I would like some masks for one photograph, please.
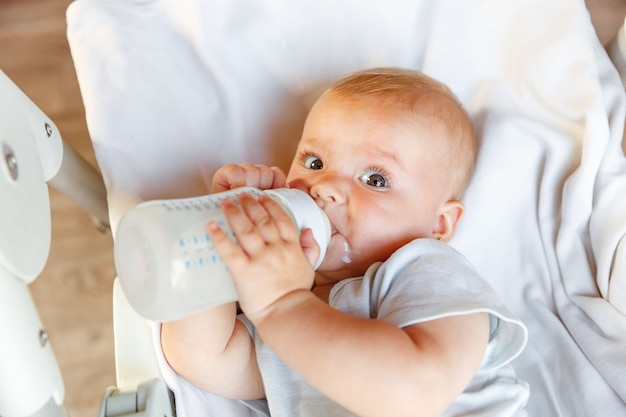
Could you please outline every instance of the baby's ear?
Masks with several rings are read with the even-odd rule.
[[[441,205],[439,208],[433,230],[433,237],[443,241],[450,241],[454,235],[459,222],[463,215],[464,211],[464,207],[463,203],[457,200],[449,200]]]

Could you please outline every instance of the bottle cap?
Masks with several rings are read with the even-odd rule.
[[[308,228],[312,229],[313,235],[320,248],[320,254],[313,269],[317,269],[321,264],[324,258],[331,235],[331,226],[328,218],[324,212],[306,192],[298,189],[279,188],[279,189],[264,190],[265,193],[289,209],[298,229],[301,230]]]

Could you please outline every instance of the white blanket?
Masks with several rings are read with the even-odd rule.
[[[287,167],[307,110],[325,84],[347,72],[371,66],[401,66],[419,69],[449,84],[473,116],[482,141],[476,174],[466,195],[467,212],[453,245],[466,254],[530,330],[528,348],[515,362],[519,376],[529,381],[531,389],[529,411],[536,416],[611,416],[626,415],[626,162],[621,147],[626,100],[619,76],[596,38],[583,0],[431,0],[318,0],[314,1],[244,0],[78,0],[68,9],[68,36],[83,96],[90,134],[108,188],[112,225],[137,198],[180,197],[205,193],[213,171],[222,163],[244,161],[272,163]],[[180,415],[202,416],[205,405],[166,368],[162,371],[177,394]]]

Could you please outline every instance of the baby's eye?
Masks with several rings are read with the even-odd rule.
[[[312,155],[305,158],[304,165],[307,169],[315,170],[319,170],[323,168],[323,164],[321,160],[317,157]]]
[[[359,178],[367,185],[373,187],[386,187],[389,185],[387,179],[381,174],[377,172],[373,171],[368,171]]]

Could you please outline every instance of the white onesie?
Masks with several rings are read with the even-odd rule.
[[[527,382],[518,380],[510,363],[525,347],[528,330],[503,305],[492,287],[480,277],[471,264],[458,252],[447,244],[431,239],[417,239],[398,250],[386,261],[373,264],[363,277],[343,280],[334,286],[329,296],[329,305],[353,316],[383,320],[400,327],[454,315],[486,312],[490,313],[490,339],[480,368],[468,386],[442,416],[489,417],[526,416],[525,407],[529,393]],[[355,415],[321,394],[284,364],[263,342],[249,321],[243,315],[239,318],[246,324],[255,342],[257,358],[263,379],[267,401],[239,401],[227,400],[202,391],[168,371],[165,376],[169,385],[176,393],[178,411],[182,415],[226,417],[270,416],[275,417],[349,417]]]
[[[470,384],[442,416],[525,416],[524,407],[528,397],[528,384],[517,379],[510,363],[522,350],[526,342],[527,330],[502,304],[492,287],[481,278],[465,258],[447,244],[431,239],[417,239],[396,252],[385,262],[373,264],[363,277],[344,280],[335,285],[330,294],[329,305],[353,316],[383,320],[400,327],[449,316],[481,312],[490,313],[490,340],[481,366]],[[354,415],[318,392],[283,363],[252,330],[271,417],[325,417]]]

